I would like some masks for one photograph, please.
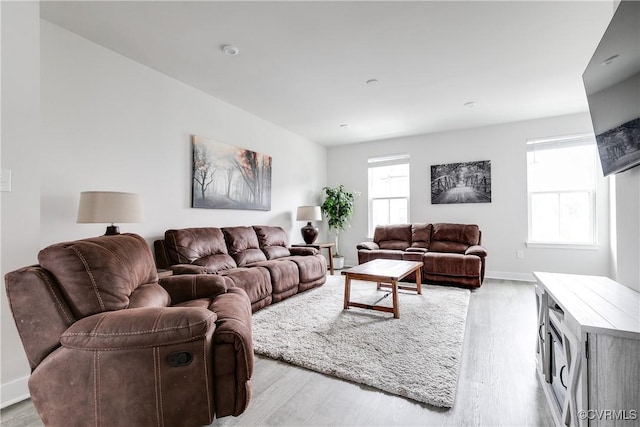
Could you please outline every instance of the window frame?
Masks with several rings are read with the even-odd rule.
[[[373,157],[368,159],[367,175],[368,185],[368,238],[373,238],[375,227],[373,224],[373,204],[374,200],[406,200],[407,212],[407,223],[410,223],[410,195],[411,191],[410,184],[411,174],[410,159],[409,154],[398,154],[389,156]],[[381,167],[394,166],[397,165],[407,165],[409,171],[407,176],[408,182],[408,196],[371,197],[371,186],[370,177],[371,169]]]
[[[598,158],[596,142],[594,134],[590,133],[582,134],[527,140],[527,158],[529,153],[537,149],[544,150],[550,150],[585,145],[593,145],[593,187],[586,189],[554,190],[531,191],[529,180],[529,163],[527,163],[527,198],[528,228],[526,246],[536,248],[599,249],[598,239],[597,208],[598,187],[597,180],[597,164]],[[583,242],[573,241],[544,241],[532,239],[533,223],[533,211],[532,196],[539,194],[555,194],[559,197],[563,194],[571,194],[586,193],[588,194],[590,208],[589,216],[592,240]]]

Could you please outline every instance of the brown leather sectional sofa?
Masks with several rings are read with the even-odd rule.
[[[477,225],[438,223],[432,224],[422,223],[378,226],[375,230],[372,242],[363,242],[357,245],[358,255],[358,262],[361,264],[377,258],[416,261],[424,262],[422,273],[423,282],[456,285],[474,288],[480,287],[484,279],[486,250],[481,244],[481,232]]]
[[[281,227],[271,226],[239,226],[219,228],[212,227],[200,228],[170,229],[166,231],[164,240],[154,241],[157,267],[170,269],[176,274],[194,273],[201,274],[214,274],[225,278],[229,285],[241,288],[248,294],[253,312],[273,303],[277,302],[303,291],[325,284],[327,268],[326,260],[315,248],[289,247],[287,234]]]

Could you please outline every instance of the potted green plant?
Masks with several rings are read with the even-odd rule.
[[[329,228],[335,230],[335,238],[336,248],[334,256],[334,268],[339,269],[344,268],[344,257],[340,254],[339,243],[339,232],[349,225],[349,220],[353,214],[355,202],[355,200],[359,193],[345,190],[343,184],[336,187],[324,187],[325,198],[321,206],[322,212],[327,216]]]

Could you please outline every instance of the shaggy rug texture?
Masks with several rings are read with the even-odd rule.
[[[343,310],[344,276],[328,276],[325,285],[264,308],[253,315],[254,350],[258,354],[382,390],[435,406],[451,407],[454,403],[470,293],[467,289],[424,285],[422,296],[410,291],[399,291],[400,319],[393,319],[393,314],[356,308]],[[384,294],[385,290],[376,290],[376,283],[352,281],[351,300],[371,305]],[[390,295],[378,305],[392,305]]]

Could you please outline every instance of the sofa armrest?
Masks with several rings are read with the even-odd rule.
[[[213,336],[214,366],[214,388],[218,390],[235,390],[235,396],[230,393],[216,393],[215,398],[216,416],[221,417],[230,415],[237,416],[246,409],[251,393],[251,381],[254,365],[254,356],[252,340],[252,313],[250,301],[245,291],[239,288],[230,288],[226,294],[220,296],[213,301],[209,308],[217,314],[216,329]]]
[[[417,247],[410,247],[406,249],[405,248],[405,252],[419,253],[424,253],[428,252],[428,250],[427,248]]]
[[[61,335],[60,342],[64,348],[94,351],[101,350],[124,350],[156,347],[197,340],[202,338],[215,329],[216,314],[206,308],[186,307],[151,307],[147,308],[136,308],[105,312],[86,317],[74,323]]]
[[[369,250],[379,250],[380,248],[378,244],[372,241],[370,242],[362,242],[357,245],[357,249],[360,250],[360,249]]]
[[[76,320],[70,309],[67,305],[53,277],[44,269],[38,266],[31,266],[7,273],[5,277],[6,294],[16,326],[32,371],[52,352],[60,346],[59,338]]]
[[[155,257],[156,263],[156,267],[160,269],[167,269],[171,266],[164,239],[158,239],[160,240],[155,240],[153,245],[154,247]]]
[[[483,246],[479,245],[475,245],[468,247],[465,252],[465,255],[474,255],[478,256],[482,258],[487,256],[488,254],[486,250]]]
[[[290,247],[289,250],[291,255],[295,255],[310,256],[318,254],[318,250],[314,248],[310,247]]]
[[[175,275],[159,279],[159,284],[169,293],[172,305],[199,298],[213,298],[226,292],[228,288],[227,283],[230,280],[223,276],[208,274],[187,274],[183,275]]]
[[[186,275],[197,274],[217,274],[217,271],[208,267],[201,266],[192,264],[176,264],[168,267],[170,269],[171,269],[174,275],[181,275],[188,274]]]

